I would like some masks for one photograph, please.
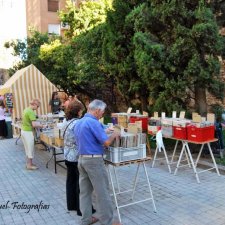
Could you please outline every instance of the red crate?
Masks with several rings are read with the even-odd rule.
[[[185,127],[173,126],[173,136],[178,139],[187,139],[187,128]]]
[[[148,127],[148,117],[146,116],[131,116],[129,120],[130,123],[135,123],[137,121],[142,121],[142,127],[143,131],[147,131]]]
[[[187,128],[187,139],[190,141],[201,142],[211,140],[215,138],[215,127],[213,126],[203,127],[199,128],[194,125],[188,125]]]

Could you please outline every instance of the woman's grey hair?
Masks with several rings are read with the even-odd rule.
[[[104,111],[107,105],[103,101],[97,99],[93,100],[88,106],[88,109],[91,111],[98,109],[101,109],[99,110]]]

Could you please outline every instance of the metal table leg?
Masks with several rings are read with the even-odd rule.
[[[21,137],[21,130],[20,133],[18,137],[16,139],[15,144],[17,145],[19,140]]]
[[[211,143],[207,143],[211,157],[215,168],[218,175],[219,177],[220,175],[216,162],[213,154],[212,151],[210,144]]]
[[[46,168],[48,168],[48,165],[51,160],[52,160],[52,159],[54,155],[52,150],[52,154],[50,158],[47,162],[46,164]],[[49,149],[50,152],[51,150],[51,148],[47,148]]]
[[[150,193],[150,195],[151,197],[154,210],[154,212],[157,212],[155,204],[153,195],[150,182],[146,168],[145,162],[143,162],[143,165],[146,177],[147,180]]]
[[[121,223],[121,218],[119,210],[118,202],[117,201],[115,189],[112,177],[111,172],[108,164],[107,169],[108,167],[108,172],[112,186],[112,189],[115,202],[118,215],[119,220]]]
[[[137,180],[138,174],[140,166],[140,163],[138,163],[138,164],[135,176],[133,187],[132,195],[131,199],[133,200],[134,196],[135,188],[136,190]]]

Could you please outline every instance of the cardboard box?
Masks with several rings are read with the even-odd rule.
[[[179,117],[180,119],[184,119],[185,117],[185,111],[181,111]]]
[[[130,133],[137,134],[139,131],[138,125],[135,123],[128,123],[128,127],[127,132]]]
[[[207,113],[207,121],[210,122],[214,124],[215,122],[215,114],[211,113]]]
[[[194,122],[201,123],[202,121],[202,120],[201,116],[197,113],[192,113],[192,121]]]
[[[55,138],[55,146],[59,147],[63,147],[64,145],[64,139],[60,138]]]

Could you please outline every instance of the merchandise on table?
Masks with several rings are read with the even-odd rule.
[[[137,121],[141,121],[142,123],[142,129],[143,131],[147,131],[148,127],[148,116],[141,115],[137,115],[135,116],[131,116],[129,120],[130,123],[135,123]]]
[[[146,135],[145,133],[141,133],[133,134],[124,132],[121,137],[117,139],[112,143],[110,147],[107,148],[105,152],[106,156],[106,160],[116,163],[126,161],[132,160],[145,158],[146,156]]]
[[[118,115],[117,120],[118,121],[118,125],[123,126],[121,127],[127,128],[128,124],[128,120],[127,115]]]
[[[193,113],[192,116],[192,120],[190,120],[183,118],[185,113],[183,111],[181,116],[180,114],[180,118],[163,118],[159,118],[156,113],[153,114],[157,116],[155,117],[150,118],[149,122],[148,131],[149,134],[155,135],[160,128],[161,125],[161,127],[162,133],[164,137],[172,137],[172,138],[188,140],[198,142],[213,140],[215,137],[215,124],[214,126],[215,120],[215,115],[211,113],[207,113],[207,117],[202,117],[197,113]]]
[[[47,122],[43,116],[41,120],[40,117],[38,120],[43,124],[47,125],[47,128],[42,129],[42,131],[40,134],[40,140],[46,144],[52,146],[50,145],[54,145],[58,147],[63,147],[64,141],[63,142],[63,137],[64,129],[63,131],[64,125],[63,123],[56,123],[52,120],[47,120]]]
[[[148,128],[148,133],[152,135],[155,135],[160,128],[161,130],[161,120],[162,119],[158,118],[151,117],[149,120],[148,125],[149,123]]]
[[[141,116],[140,114],[136,113],[112,113],[111,116],[111,121],[113,124],[113,125],[117,124],[125,128],[127,128],[129,120],[130,120],[130,117],[139,116],[137,115]]]
[[[121,136],[121,137],[116,139],[112,142],[111,147],[122,147],[124,148],[137,147],[142,144],[146,144],[146,135],[145,133],[141,133],[133,134],[124,132]]]
[[[48,131],[41,132],[40,135],[40,140],[46,144],[49,145],[53,145],[54,143],[54,139],[53,130],[46,130]]]
[[[171,118],[164,118],[166,119],[162,119],[161,122],[161,127],[162,133],[164,137],[173,137],[173,125],[172,127],[173,123],[173,119]]]

